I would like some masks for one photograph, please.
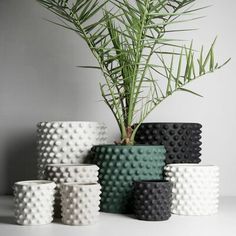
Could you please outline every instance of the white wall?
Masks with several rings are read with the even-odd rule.
[[[90,65],[95,63],[86,46],[78,36],[45,21],[41,18],[54,18],[46,10],[42,8],[33,0],[0,0],[0,194],[8,193],[13,182],[19,179],[33,178],[35,171],[34,134],[36,122],[43,120],[91,120],[104,121],[108,125],[110,132],[110,142],[118,138],[118,130],[115,122],[107,107],[100,100],[98,82],[103,79],[97,71],[77,69],[77,65]],[[195,38],[198,45],[205,43],[209,45],[216,35],[219,35],[217,53],[222,60],[230,56],[234,58],[229,65],[216,73],[191,85],[192,89],[204,95],[204,99],[182,93],[176,94],[161,105],[151,115],[147,121],[172,121],[199,122],[203,124],[203,146],[202,157],[203,163],[218,164],[221,168],[221,194],[226,195],[236,195],[236,186],[234,182],[236,178],[236,151],[235,147],[236,119],[236,100],[234,71],[236,67],[234,56],[236,51],[235,12],[236,2],[231,0],[199,0],[199,6],[203,4],[213,4],[213,7],[204,11],[206,18],[193,23],[200,30],[189,35],[189,39]]]

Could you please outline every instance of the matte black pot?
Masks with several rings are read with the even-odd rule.
[[[170,182],[166,181],[151,180],[149,181],[138,181],[134,182],[133,187],[133,194],[134,214],[137,219],[148,221],[161,221],[168,220],[171,215],[171,205],[172,185]]]
[[[201,129],[202,125],[197,123],[143,123],[139,128],[136,135],[135,140],[137,144],[162,145],[164,145],[166,149],[166,164],[177,163],[198,163],[202,160],[200,159],[201,153],[200,154],[201,149]]]

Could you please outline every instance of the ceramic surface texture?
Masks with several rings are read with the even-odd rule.
[[[165,181],[157,181],[153,180],[151,181],[138,181],[134,182],[134,187],[133,191],[134,197],[134,214],[137,219],[149,221],[161,221],[168,220],[171,215],[171,204],[172,186],[171,182]]]
[[[47,164],[58,164],[62,163],[67,164],[76,164],[83,163],[93,145],[103,144],[106,143],[107,137],[107,129],[105,125],[101,123],[93,122],[42,122],[38,124],[37,135],[38,159],[38,177],[43,180],[45,168]]]
[[[101,188],[100,184],[87,184],[70,183],[66,184],[63,184],[61,193],[62,197],[62,223],[70,225],[88,225],[93,224],[97,222],[99,217],[99,208]]]
[[[218,209],[219,187],[219,169],[217,166],[205,165],[183,164],[173,164],[165,166],[165,179],[173,183],[172,196],[172,204],[171,209],[172,213],[182,215],[209,215],[217,213]]]
[[[164,145],[166,149],[166,164],[173,163],[198,163],[202,160],[200,159],[201,153],[200,154],[201,149],[201,129],[202,125],[195,123],[143,123],[139,128],[136,135],[135,140],[138,144],[160,145]]]
[[[132,187],[133,181],[147,179],[163,179],[163,170],[165,163],[165,150],[163,146],[139,146],[105,145],[94,146],[91,152],[91,162],[99,166],[99,181],[102,187],[101,204],[101,211],[115,213],[132,213]]]
[[[53,210],[55,187],[55,183],[48,181],[41,180],[39,181],[24,181],[15,183],[14,188],[14,195],[15,213],[16,223],[23,225],[37,225],[48,224],[52,222],[53,218]]]

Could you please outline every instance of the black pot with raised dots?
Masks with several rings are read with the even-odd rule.
[[[133,209],[135,217],[140,220],[151,221],[161,221],[168,220],[171,215],[171,202],[172,190],[172,186],[171,182],[165,181],[151,180],[149,181],[146,180],[142,181],[138,181],[134,182],[133,187]]]
[[[166,149],[166,164],[177,163],[201,163],[200,155],[201,156],[200,150],[201,152],[201,131],[202,125],[197,123],[143,123],[139,128],[136,134],[135,140],[137,144],[162,145],[164,145]]]

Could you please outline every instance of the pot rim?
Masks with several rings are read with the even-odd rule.
[[[57,164],[47,164],[46,167],[49,167],[47,166],[52,167],[97,167],[97,165],[93,164],[68,164],[61,163]]]
[[[75,182],[71,182],[69,183],[63,183],[62,186],[67,186],[74,187],[72,186],[78,187],[93,186],[100,186],[100,184],[96,182],[86,183]]]
[[[59,121],[55,120],[50,120],[52,121],[48,120],[50,121],[41,121],[36,124],[47,123],[91,123],[106,124],[104,122],[92,121],[63,121],[57,120]]]
[[[140,124],[197,124],[201,125],[201,123],[195,122],[145,122]]]
[[[39,186],[56,184],[52,181],[46,180],[29,180],[25,181],[19,181],[14,184],[14,185],[25,186]]]
[[[100,145],[95,145],[92,147],[103,147],[101,146],[110,147],[121,147],[119,148],[125,147],[129,148],[130,147],[161,147],[165,148],[165,146],[163,145],[159,145],[143,144],[136,144],[132,145],[116,144],[98,144]]]
[[[209,165],[200,164],[184,163],[178,163],[174,164],[167,164],[166,167],[192,167],[205,168],[214,167],[218,167],[217,165],[207,164]]]

